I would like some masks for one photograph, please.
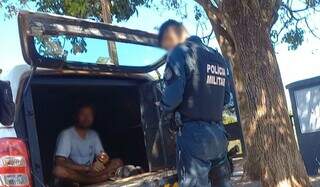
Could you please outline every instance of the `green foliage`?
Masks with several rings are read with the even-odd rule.
[[[237,118],[235,102],[233,94],[229,95],[231,96],[230,102],[224,106],[224,109],[222,117],[223,124],[227,125],[230,124],[236,123],[238,121]]]
[[[304,41],[305,33],[310,33],[315,37],[320,39],[315,28],[312,28],[308,19],[314,14],[320,11],[320,0],[303,0],[299,1],[293,0],[282,0],[277,16],[278,20],[275,25],[270,31],[270,36],[274,44],[280,42],[288,44],[288,50],[296,50]],[[68,15],[81,18],[85,18],[102,21],[101,15],[101,5],[100,0],[0,0],[0,10],[4,9],[4,15],[8,18],[12,18],[17,13],[20,8],[24,8],[29,3],[35,4],[38,11],[49,12],[64,15]],[[186,18],[188,15],[187,7],[190,6],[190,0],[163,0],[159,1],[151,0],[111,0],[111,11],[113,18],[117,21],[126,21],[133,15],[138,13],[138,6],[155,7],[158,11],[160,6],[172,10],[176,10],[177,14],[181,16],[181,18]],[[197,27],[204,30],[209,29],[202,23],[204,23],[203,19],[206,19],[205,13],[200,5],[194,7],[194,17],[199,23]],[[216,6],[218,1],[211,1]],[[211,34],[205,38],[209,41]],[[80,47],[81,42],[79,43],[73,42]],[[84,52],[86,50],[79,50]]]
[[[315,14],[320,12],[320,0],[282,0],[279,10],[275,12],[275,17],[276,24],[270,31],[270,36],[275,46],[279,41],[283,43],[288,43],[288,50],[295,50],[302,45],[306,32],[312,35],[316,38],[320,39],[320,32],[314,27],[309,23],[309,19]],[[169,9],[176,9],[178,14],[184,7],[189,5],[186,3],[191,1],[189,0],[162,0],[161,3]],[[203,22],[203,18],[206,18],[205,13],[200,5],[194,6],[194,12],[195,18],[199,23]],[[219,1],[213,1],[209,1],[217,8],[219,8]],[[199,29],[207,30],[209,28],[203,27],[203,24],[199,24]],[[210,41],[211,34],[208,36],[202,39]]]
[[[282,42],[284,42],[288,44],[288,49],[291,50],[295,50],[303,43],[304,39],[304,35],[305,31],[303,29],[299,28],[295,29],[293,29],[289,31],[285,34],[284,35],[282,39]]]
[[[0,0],[0,9],[4,9],[7,17],[11,18],[16,15],[19,9],[24,8],[29,4],[35,4],[37,11],[48,12],[53,13],[61,15],[67,15],[76,17],[81,18],[89,18],[97,20],[102,22],[101,13],[101,0]],[[138,13],[138,7],[144,5],[148,7],[153,0],[111,0],[111,12],[113,16],[118,22],[127,20],[133,15]],[[177,4],[172,3],[167,5],[177,7]]]
[[[112,15],[114,15],[117,20],[118,21],[127,20],[133,15],[136,13],[138,14],[138,9],[136,8],[142,5],[147,4],[148,4],[149,1],[147,0],[117,0],[119,1],[114,1],[114,3],[112,7],[111,8]]]
[[[312,19],[315,14],[319,12],[320,4],[320,0],[305,0],[299,1],[291,0],[287,0],[282,2],[282,3],[277,14],[278,18],[277,22],[270,32],[270,36],[274,44],[277,44],[280,40],[282,44],[287,42],[289,50],[295,50],[302,45],[305,38],[305,34],[308,33],[312,35],[316,38],[320,39],[319,32],[315,26],[310,24],[311,20],[314,22]]]
[[[79,53],[83,53],[87,52],[86,45],[87,47],[87,44],[84,38],[80,37],[69,37],[71,38],[67,38],[69,39],[72,46],[72,49],[69,51],[75,55]]]
[[[204,13],[200,7],[196,6],[194,8],[195,16],[195,18],[198,22],[202,17],[203,13]]]
[[[96,62],[98,64],[106,64],[110,63],[110,59],[106,57],[99,57]]]
[[[19,9],[23,8],[29,4],[35,4],[35,6],[38,11],[45,12],[56,13],[54,14],[65,15],[87,19],[92,19],[98,21],[103,21],[101,15],[102,15],[101,2],[100,0],[18,0],[0,0],[0,10],[5,8],[5,17],[11,18],[17,14]],[[39,36],[36,40],[36,45],[39,49],[39,50],[43,55],[58,58],[66,58],[68,51],[74,54],[87,52],[85,39],[78,37],[64,37],[64,40],[68,40],[72,45],[71,49],[67,51],[58,50],[63,48],[61,45],[60,39],[54,40],[43,37],[42,40]],[[111,0],[111,13],[113,17],[119,22],[124,20],[128,20],[131,16],[138,13],[138,7],[149,3],[149,0]]]
[[[181,8],[181,4],[184,2],[181,0],[163,0],[161,1],[162,5],[163,5],[169,8],[177,9]]]
[[[65,39],[65,37],[61,37],[43,36],[39,36],[34,38],[38,53],[42,56],[50,58],[61,59],[59,60],[64,60],[66,59],[68,55],[68,51],[64,49]]]
[[[63,60],[67,60],[68,54],[72,54],[74,55],[87,52],[87,44],[84,38],[82,37],[73,37],[62,35],[58,36],[42,35],[44,36],[39,36],[35,37],[35,45],[39,54],[45,57]],[[70,42],[71,46],[69,50],[68,48],[69,45],[66,45],[66,42]]]
[[[78,1],[72,0],[29,0],[35,2],[36,2],[36,6],[39,11],[48,12],[54,13],[62,15],[67,15],[76,17],[81,18],[90,18],[95,20],[102,21],[101,15],[101,5],[100,0],[76,0]],[[150,0],[111,0],[111,12],[116,21],[120,21],[127,20],[133,15],[138,12],[138,7],[147,4]]]
[[[315,7],[319,5],[320,1],[320,0],[304,0],[305,4],[310,7]]]
[[[18,12],[20,10],[18,9],[25,8],[28,1],[29,0],[0,0],[0,15],[5,15],[3,16],[7,19],[13,18]]]
[[[222,118],[223,124],[228,125],[232,124],[237,122],[237,118],[235,114],[229,114],[225,112],[223,114],[223,120]]]

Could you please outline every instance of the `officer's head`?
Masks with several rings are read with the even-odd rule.
[[[78,108],[75,114],[75,124],[78,128],[87,129],[91,127],[94,121],[95,112],[94,111],[94,107],[90,104],[81,104]]]
[[[158,38],[159,44],[161,47],[167,50],[171,50],[172,49],[179,44],[183,43],[188,37],[188,33],[186,29],[182,23],[171,19],[162,24],[159,30]]]

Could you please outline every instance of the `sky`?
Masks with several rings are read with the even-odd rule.
[[[294,51],[288,51],[288,48],[286,44],[280,44],[276,45],[276,53],[284,86],[290,83],[300,80],[313,77],[320,75],[320,50],[318,51],[320,44],[320,40],[315,38],[311,34],[307,34],[303,45]],[[188,17],[182,20],[180,16],[173,11],[148,9],[143,7],[144,8],[139,8],[139,14],[131,17],[128,21],[114,24],[131,28],[143,30],[155,33],[157,32],[156,28],[160,26],[160,24],[170,18],[179,20],[183,22],[191,34],[205,35],[205,34],[210,32],[211,28],[210,24],[208,22],[204,22],[207,28],[202,29],[202,32],[197,32],[197,23],[192,15],[193,9],[187,10],[188,14]],[[0,11],[0,67],[3,71],[2,78],[14,67],[20,64],[24,64],[24,60],[21,53],[20,43],[18,31],[18,27],[16,18],[10,19],[5,19],[3,15]],[[316,20],[320,20],[320,15],[314,16],[312,24],[316,25]],[[218,47],[214,39],[212,39],[211,46],[215,48]],[[132,52],[126,56],[133,58],[134,54],[134,50],[127,50]],[[140,55],[135,55],[135,57],[140,56]],[[146,60],[148,60],[146,56]]]

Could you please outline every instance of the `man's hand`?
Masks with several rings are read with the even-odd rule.
[[[97,160],[93,163],[92,168],[92,170],[99,173],[100,172],[102,172],[105,168],[104,164],[102,162],[98,160]]]
[[[108,163],[110,158],[109,157],[107,153],[103,152],[101,154],[97,156],[97,160],[98,160],[104,164],[105,165]]]

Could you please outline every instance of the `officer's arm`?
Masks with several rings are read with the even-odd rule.
[[[186,82],[185,60],[185,53],[181,50],[176,50],[172,52],[168,58],[166,67],[164,75],[165,88],[163,94],[160,104],[161,109],[165,112],[171,112],[175,110],[179,105],[182,102],[183,98],[184,90]]]

